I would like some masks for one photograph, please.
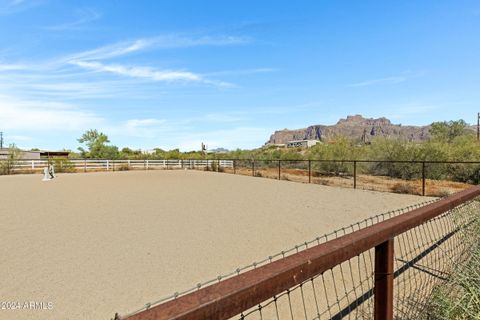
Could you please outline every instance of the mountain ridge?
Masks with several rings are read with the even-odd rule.
[[[343,136],[368,142],[377,137],[386,137],[403,138],[412,141],[423,141],[428,140],[431,136],[429,131],[432,125],[418,126],[410,125],[394,124],[388,119],[384,117],[376,118],[366,118],[358,114],[356,115],[349,115],[346,119],[340,119],[335,125],[312,125],[305,128],[289,130],[289,129],[278,130],[274,132],[266,143],[266,145],[283,144],[295,140],[314,140],[327,141],[333,139],[338,136]]]

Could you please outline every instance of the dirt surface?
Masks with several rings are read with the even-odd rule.
[[[193,286],[197,283],[227,272],[348,224],[382,212],[429,200],[424,197],[339,188],[210,172],[178,171],[164,171],[61,174],[54,181],[42,182],[40,175],[0,176],[0,192],[2,199],[0,214],[0,257],[0,300],[4,302],[42,302],[46,310],[0,310],[0,319],[111,319],[116,311],[122,314],[141,308],[144,304]]]

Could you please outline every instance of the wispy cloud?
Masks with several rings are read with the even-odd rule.
[[[375,79],[365,81],[356,83],[349,85],[352,87],[360,87],[376,85],[389,84],[396,84],[401,83],[407,80],[408,78],[404,76],[393,76],[391,77],[390,77]]]
[[[41,4],[44,1],[40,0],[1,0],[0,3],[0,15],[7,15],[21,12]]]
[[[143,78],[155,81],[193,81],[198,82],[203,80],[200,75],[184,71],[162,71],[147,67],[131,66],[125,66],[117,64],[108,65],[97,62],[73,61],[71,63],[83,68],[98,72],[105,72],[137,78]]]
[[[416,72],[406,71],[399,75],[386,77],[382,78],[372,79],[360,82],[355,83],[348,85],[351,87],[361,87],[377,85],[390,85],[399,84],[411,79],[416,78],[421,76],[425,73],[423,72]]]
[[[7,71],[22,70],[26,70],[27,68],[27,66],[18,64],[0,64],[0,71]]]
[[[181,151],[198,150],[202,142],[206,144],[210,150],[211,149],[222,147],[229,149],[244,148],[248,148],[254,145],[259,145],[263,143],[263,137],[267,138],[271,133],[273,129],[264,127],[260,128],[256,127],[236,127],[223,130],[216,130],[200,132],[193,134],[180,135],[176,137],[179,142],[178,145]]]
[[[393,106],[389,106],[390,111],[383,115],[384,116],[392,120],[400,120],[405,118],[409,118],[413,116],[423,114],[437,110],[441,109],[441,106],[434,104],[415,102],[406,104]]]
[[[190,37],[172,34],[147,38],[143,38],[127,41],[120,42],[100,47],[71,55],[65,58],[67,61],[74,60],[81,60],[85,61],[94,60],[103,60],[122,56],[149,49],[159,49],[182,48],[198,46],[219,46],[244,44],[250,42],[250,38],[227,36],[212,36]]]
[[[191,37],[175,35],[164,35],[150,38],[144,38],[116,43],[73,54],[63,58],[62,61],[67,64],[74,65],[90,71],[99,72],[103,72],[136,78],[147,79],[153,81],[162,81],[166,82],[181,81],[202,83],[219,87],[234,87],[233,84],[223,81],[205,78],[210,74],[200,75],[202,74],[181,70],[160,70],[147,66],[140,66],[120,64],[107,64],[102,61],[139,52],[150,49],[161,49],[211,45],[216,46],[225,45],[242,44],[251,41],[247,38],[229,36],[213,36]],[[248,73],[269,72],[269,69],[252,69],[242,71]]]
[[[233,70],[227,70],[214,72],[210,72],[204,75],[213,76],[218,76],[237,75],[247,75],[263,73],[268,73],[272,72],[277,71],[277,69],[271,68],[255,68],[251,69]]]
[[[63,103],[41,100],[42,101],[20,99],[4,95],[0,95],[0,123],[2,123],[2,128],[6,129],[23,130],[28,131],[37,130],[41,131],[46,130],[53,130],[68,131],[88,128],[88,127],[100,124],[104,120],[94,113],[85,111],[73,105]]]
[[[164,129],[162,125],[166,125],[167,121],[162,119],[149,118],[147,119],[133,119],[127,120],[125,124],[116,129],[118,133],[118,129],[122,130],[122,134],[128,134],[129,136],[147,138],[152,138],[159,135],[157,134]]]
[[[96,20],[100,19],[102,15],[94,9],[88,8],[83,8],[76,11],[77,19],[74,21],[61,24],[48,26],[43,29],[54,31],[75,30],[79,30],[87,24]]]

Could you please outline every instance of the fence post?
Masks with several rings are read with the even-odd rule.
[[[311,183],[311,161],[309,158],[308,163],[308,171],[309,179],[309,183]]]
[[[87,161],[88,160],[84,159],[84,171],[86,174],[87,170]]]
[[[253,160],[252,163],[252,176],[255,176],[255,160]]]
[[[112,172],[115,172],[115,161],[113,158],[112,163]]]
[[[278,180],[281,180],[281,160],[278,160]]]
[[[356,189],[357,185],[357,176],[356,171],[357,173],[357,161],[354,161],[353,175],[354,177],[354,189]]]
[[[374,320],[393,320],[393,299],[394,257],[394,240],[391,238],[375,247],[375,274],[374,297]]]
[[[233,173],[236,174],[236,160],[233,160]]]
[[[425,162],[424,160],[422,163],[422,196],[425,196],[426,179],[426,175],[425,168],[426,170]]]
[[[31,167],[33,171],[35,168],[35,163],[33,159],[31,162]]]
[[[106,168],[108,172],[109,170],[109,160],[106,160]]]

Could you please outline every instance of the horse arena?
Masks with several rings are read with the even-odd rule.
[[[156,170],[152,171],[106,172],[59,174],[52,181],[42,182],[41,175],[16,175],[0,177],[0,192],[2,196],[0,234],[2,245],[0,249],[1,261],[0,297],[6,302],[41,302],[51,307],[38,310],[1,310],[0,319],[110,319],[117,312],[128,313],[158,299],[253,262],[297,244],[374,215],[428,200],[424,197],[339,188],[193,170]]]

